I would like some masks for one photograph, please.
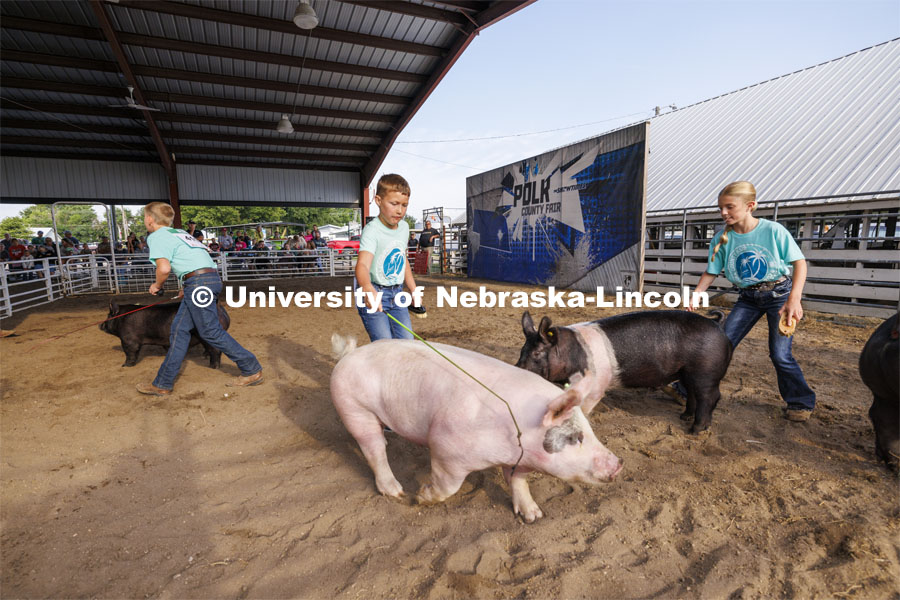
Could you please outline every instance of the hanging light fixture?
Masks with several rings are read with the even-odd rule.
[[[286,134],[295,132],[288,114],[283,114],[281,119],[277,122],[276,130],[277,132]]]
[[[314,10],[310,5],[308,0],[300,0],[296,9],[292,20],[298,28],[307,30],[315,28],[318,24],[318,18]]]

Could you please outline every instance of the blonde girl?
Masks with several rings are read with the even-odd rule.
[[[807,274],[807,266],[802,252],[788,231],[779,223],[752,216],[757,205],[755,188],[749,181],[738,181],[729,184],[718,193],[718,206],[726,227],[712,239],[707,267],[694,292],[704,292],[723,270],[727,279],[739,288],[739,296],[723,328],[735,348],[764,314],[767,318],[769,353],[776,371],[780,394],[786,403],[785,417],[791,421],[806,422],[815,406],[815,394],[806,382],[801,369],[792,354],[792,337],[779,334],[779,322],[784,314],[789,323],[797,323],[803,316],[801,297]],[[688,310],[696,309],[695,303]]]

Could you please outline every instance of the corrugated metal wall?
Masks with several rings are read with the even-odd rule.
[[[178,176],[180,201],[186,205],[193,202],[260,203],[300,203],[324,206],[359,206],[362,192],[359,174],[354,172],[306,171],[286,169],[239,167],[225,167],[205,165],[178,165]]]
[[[109,162],[82,160],[33,158],[27,157],[2,157],[2,175],[0,179],[0,198],[7,202],[34,203],[50,200],[102,200],[125,201],[130,204],[141,204],[153,201],[168,201],[168,195],[166,175],[161,166],[153,163]]]
[[[782,200],[900,190],[900,111],[897,104],[900,93],[900,38],[814,67],[761,83],[651,119],[648,166],[647,211],[715,206],[717,192],[728,182],[747,178],[756,185],[760,200]]]

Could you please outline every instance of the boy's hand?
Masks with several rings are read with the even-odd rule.
[[[367,307],[375,312],[384,312],[376,290],[373,286],[365,286],[362,288],[365,293],[364,298]]]
[[[154,283],[149,286],[149,293],[152,295],[158,295],[160,294],[162,290],[161,286],[154,282]]]

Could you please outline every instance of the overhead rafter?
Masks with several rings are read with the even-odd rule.
[[[430,0],[434,4],[442,5],[468,12],[475,13],[485,10],[490,6],[490,2],[477,0]]]
[[[294,162],[286,162],[272,163],[244,160],[240,161],[228,160],[216,160],[185,158],[179,158],[178,163],[184,165],[234,166],[239,167],[246,167],[250,166],[264,168],[294,169],[348,172],[358,173],[360,168],[335,165],[316,165]],[[5,156],[10,156],[34,158],[47,158],[77,160],[93,160],[131,162],[158,162],[154,156],[132,155],[120,153],[111,154],[91,153],[53,152],[11,149],[3,152]],[[41,202],[48,203],[56,200],[25,198],[22,202]],[[17,199],[10,197],[4,197],[4,200],[12,202]],[[72,198],[62,198],[58,200],[64,200]],[[190,201],[183,204],[192,204]]]
[[[154,77],[184,81],[192,81],[249,88],[326,97],[333,97],[403,105],[409,101],[410,97],[391,94],[376,93],[323,86],[303,85],[287,82],[257,79],[174,69],[136,65],[132,65],[132,70],[136,75],[144,77]],[[120,72],[116,62],[68,56],[59,56],[48,54],[3,50],[3,62],[25,62],[37,64],[84,69],[105,72]]]
[[[8,98],[0,99],[0,108],[11,110],[25,110],[34,112],[84,115],[126,119],[138,118],[129,113],[133,112],[110,108],[82,105],[41,103],[28,101],[20,102]],[[155,113],[155,119],[159,122],[165,122],[255,129],[272,130],[272,123],[268,121],[245,119],[235,119],[178,114],[164,111]],[[383,135],[383,130],[374,130],[295,124],[294,129],[295,133],[347,136],[378,139]]]
[[[161,92],[143,92],[138,102],[149,106],[153,101],[211,106],[280,113],[290,113],[353,120],[391,123],[396,119],[393,115],[341,110],[248,101],[244,100]],[[122,97],[123,89],[95,85],[12,77],[3,77],[3,86],[8,88],[30,89],[116,98]],[[135,99],[139,97],[135,89]]]
[[[168,14],[178,16],[284,33],[295,35],[302,35],[314,38],[429,56],[442,57],[446,53],[440,47],[354,32],[340,30],[319,26],[302,33],[291,20],[274,19],[247,14],[161,0],[149,2],[138,0],[117,0],[117,4],[122,7]]]
[[[116,32],[113,28],[105,9],[104,3],[100,0],[90,0],[90,5],[99,23],[101,29],[108,42],[125,78],[134,88],[134,97],[139,104],[146,105],[146,100],[135,76],[132,71],[124,51],[116,36]],[[142,112],[162,164],[171,182],[176,180],[176,171],[174,163],[150,111],[144,110]]]
[[[470,21],[457,10],[446,10],[409,2],[401,2],[394,0],[340,0],[345,4],[350,4],[411,16],[449,23],[464,28]]]
[[[280,152],[259,150],[226,148],[214,148],[187,145],[181,146],[173,145],[168,148],[172,153],[234,156],[252,156],[266,158],[281,158],[299,160],[361,164],[367,159],[363,156],[316,154],[293,152]],[[59,138],[51,138],[32,136],[8,136],[4,135],[2,140],[3,144],[14,145],[25,145],[61,147],[97,148],[153,152],[154,145],[98,140]]]
[[[34,158],[49,158],[79,160],[95,160],[110,161],[133,162],[148,162],[157,163],[158,159],[154,156],[150,155],[123,154],[121,152],[108,154],[94,153],[51,152],[43,151],[10,149],[3,149],[4,156],[10,156]],[[34,202],[37,200],[32,198],[27,200],[27,202]],[[15,200],[5,197],[4,200],[13,201]]]
[[[354,151],[371,153],[377,150],[378,146],[374,144],[339,143],[308,140],[290,137],[227,135],[189,131],[180,131],[168,129],[161,129],[162,134],[166,140],[189,140],[252,144],[301,148],[313,148]],[[5,128],[29,129],[43,131],[56,131],[149,137],[149,133],[144,128],[92,125],[87,127],[72,123],[55,121],[48,122],[25,119],[4,119],[3,124]]]
[[[119,37],[120,42],[126,45],[144,47],[201,55],[279,65],[331,72],[347,74],[413,83],[422,83],[426,77],[415,73],[328,61],[289,55],[234,48],[166,38],[120,32]],[[80,39],[103,40],[102,34],[94,28],[16,17],[4,16],[2,22],[4,28],[59,35]]]

